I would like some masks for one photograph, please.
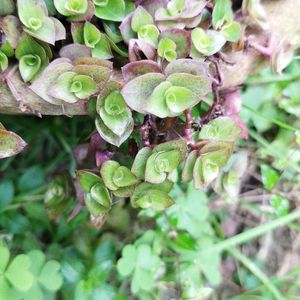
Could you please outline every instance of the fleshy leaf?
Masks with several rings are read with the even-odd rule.
[[[81,171],[77,171],[77,177],[80,185],[83,191],[87,193],[90,192],[91,188],[96,184],[100,182],[101,182],[101,178],[95,174],[89,171],[83,170],[79,170]]]
[[[154,90],[159,84],[165,80],[164,75],[157,73],[148,73],[133,79],[126,84],[123,88],[121,92],[127,105],[134,110],[141,113],[145,113],[144,106],[147,100]]]
[[[83,29],[83,34],[85,45],[91,48],[94,48],[96,44],[100,41],[101,37],[101,33],[100,32],[96,26],[89,22],[85,22]]]
[[[110,39],[115,43],[118,43],[122,41],[123,40],[119,29],[117,24],[115,22],[109,21],[104,21],[103,24],[105,32]]]
[[[136,175],[137,177],[141,179],[145,179],[145,173],[146,165],[147,161],[150,156],[152,152],[152,149],[148,147],[144,147],[138,152],[131,168],[132,173]]]
[[[76,96],[74,92],[71,91],[71,87],[73,79],[76,75],[76,73],[74,72],[65,72],[59,76],[55,82],[51,85],[49,90],[48,91],[48,95],[55,98],[62,100],[69,103],[75,103],[79,100]]]
[[[165,94],[166,103],[168,107],[172,112],[176,114],[181,113],[186,109],[189,108],[194,101],[194,96],[192,92],[188,89],[183,87],[171,86],[173,87],[168,88]]]
[[[100,172],[100,173],[106,187],[113,191],[118,189],[119,187],[115,184],[113,179],[114,177],[114,173],[120,166],[120,164],[118,162],[110,160],[104,162],[101,167]]]
[[[215,30],[216,29],[221,28],[225,21],[225,20],[229,18],[230,20],[232,17],[232,10],[231,6],[232,4],[230,0],[216,0],[212,15],[212,24]]]
[[[110,209],[111,203],[111,198],[109,192],[107,188],[102,185],[104,184],[98,183],[91,188],[90,193],[91,196],[93,200],[94,200],[102,206],[103,206],[103,209],[106,210]]]
[[[35,55],[30,54],[22,56],[22,57],[19,62],[19,68],[21,76],[25,83],[33,79],[39,71],[41,66],[41,59],[40,57],[36,55]]]
[[[205,139],[215,141],[234,141],[240,137],[241,133],[241,129],[233,119],[229,117],[220,117],[218,118],[213,120],[208,123],[209,124],[204,125],[199,134],[199,139]]]
[[[73,61],[79,58],[92,56],[91,55],[91,48],[88,47],[84,45],[78,44],[70,44],[61,48],[59,52],[60,57],[65,58],[67,58]]]
[[[233,42],[237,42],[239,40],[241,33],[241,28],[239,23],[235,21],[233,21],[227,24],[222,27],[221,32],[223,34],[227,41]]]
[[[84,198],[85,202],[86,205],[89,211],[94,217],[98,217],[101,216],[106,213],[109,209],[110,208],[107,208],[98,203],[94,198],[93,200],[91,193],[87,193]],[[107,196],[104,192],[103,194],[103,197]],[[97,197],[100,198],[100,196]]]
[[[1,51],[0,52],[0,72],[1,72],[5,71],[8,67],[8,59],[6,55]]]
[[[100,40],[95,46],[92,50],[92,56],[95,57],[103,59],[109,59],[113,57],[113,56],[108,38],[103,34],[101,34],[101,38]]]
[[[186,140],[182,139],[178,139],[180,140],[175,140],[163,143],[160,144],[154,147],[153,151],[156,152],[166,151],[175,150],[179,151],[180,155],[180,160],[182,161],[185,159],[187,151],[187,144]]]
[[[130,118],[128,123],[123,134],[121,135],[117,135],[115,134],[105,125],[100,117],[97,117],[95,121],[96,126],[97,130],[102,138],[109,143],[118,147],[122,144],[128,139],[132,132],[134,127],[134,123],[132,118]]]
[[[0,128],[0,159],[12,156],[17,154],[23,150],[26,145],[26,142],[20,137],[16,134],[7,130]]]
[[[142,61],[138,61],[132,62],[127,64],[121,68],[123,77],[126,82],[129,81],[134,78],[148,73],[162,73],[162,69],[161,68],[158,64],[151,60],[140,60]]]
[[[8,15],[13,13],[15,9],[15,5],[14,0],[2,0],[0,10],[0,16],[3,16]]]
[[[176,59],[177,55],[176,50],[176,46],[175,42],[170,39],[166,38],[162,38],[159,42],[158,47],[158,54],[159,56],[164,58],[168,61],[170,62]]]
[[[130,186],[136,183],[137,181],[136,177],[127,167],[121,166],[114,171],[113,176],[113,183],[120,188]]]
[[[191,37],[192,35],[192,41],[194,46],[197,51],[206,56],[208,56],[212,55],[216,53],[223,47],[226,42],[226,40],[222,33],[212,30],[208,30],[206,31],[200,28],[195,28],[192,32]]]
[[[141,26],[138,32],[138,38],[150,44],[155,47],[157,47],[158,41],[159,32],[158,28],[155,25],[151,24],[147,24],[149,25],[145,25]]]
[[[55,7],[60,14],[66,16],[71,16],[84,14],[87,11],[88,7],[88,1],[86,0],[54,0],[54,3]]]
[[[156,50],[154,46],[144,40],[138,39],[131,39],[129,42],[128,50],[128,54],[130,62],[137,61],[141,60],[143,56],[144,57],[150,60],[154,60],[156,56]]]
[[[97,86],[92,77],[85,75],[84,75],[78,74],[80,75],[75,75],[72,80],[72,83],[70,89],[76,96],[76,97],[80,99],[84,99],[88,98],[96,92],[97,88]]]
[[[152,24],[154,23],[153,20],[152,16],[141,6],[138,6],[135,10],[132,16],[131,23],[131,27],[133,31],[138,32],[139,32],[140,28],[144,26],[145,25]]]
[[[170,28],[161,32],[160,37],[164,39],[169,39],[173,41],[176,45],[176,49],[177,57],[180,58],[184,58],[188,56],[190,52],[191,46],[191,36],[190,32],[185,30],[174,28]]]
[[[95,15],[99,18],[104,20],[108,20],[112,21],[119,22],[123,20],[126,14],[126,5],[124,0],[93,0],[96,8],[95,13]]]
[[[153,189],[150,189],[139,197],[139,199],[135,201],[135,203],[138,207],[143,208],[150,208],[156,211],[164,210],[165,209],[169,207],[175,203],[173,199],[166,193],[162,191]]]
[[[193,171],[196,161],[198,155],[197,154],[197,150],[194,150],[190,152],[185,161],[185,162],[182,173],[182,182],[185,183],[186,183],[192,180],[193,178]]]

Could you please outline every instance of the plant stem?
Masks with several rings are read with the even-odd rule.
[[[239,261],[257,277],[269,290],[273,295],[276,300],[284,300],[286,299],[277,288],[269,279],[265,273],[260,269],[247,257],[238,250],[234,248],[230,248],[226,250]]]
[[[205,249],[205,251],[217,251],[221,252],[227,249],[238,245],[246,242],[259,236],[264,234],[269,231],[273,230],[279,227],[286,225],[291,222],[299,218],[300,218],[300,210],[296,210],[296,211],[284,216],[246,231],[237,235],[215,244]]]

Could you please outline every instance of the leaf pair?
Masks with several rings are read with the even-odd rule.
[[[99,217],[104,215],[110,210],[111,206],[111,198],[110,194],[103,181],[100,177],[88,171],[82,170],[77,172],[77,176],[80,185],[84,193],[84,197],[85,203],[89,211],[93,217]]]
[[[102,164],[100,171],[100,173],[106,187],[111,190],[114,195],[118,197],[127,197],[131,196],[134,190],[137,180],[136,176],[126,167],[121,165],[115,161],[109,160]]]
[[[40,40],[50,44],[54,45],[57,40],[65,39],[66,35],[65,29],[61,22],[55,18],[48,16],[48,12],[46,4],[41,0],[36,1],[32,0],[18,0],[17,2],[18,12],[19,18],[24,26],[24,31],[30,35]]]
[[[205,71],[205,65],[202,70],[195,71],[199,66],[193,65],[192,61],[187,59],[183,59],[178,61],[174,61],[168,65],[165,71],[167,77],[157,71],[144,74],[133,79],[125,84],[121,92],[128,106],[134,110],[144,114],[150,113],[161,118],[172,117],[180,115],[185,110],[191,108],[201,101],[210,89],[210,80]],[[135,71],[140,64],[142,70],[143,62],[135,63]],[[131,68],[126,67],[126,71]]]
[[[98,115],[96,119],[96,127],[99,133],[103,139],[112,144],[118,147],[129,137],[132,132],[134,124],[132,116],[131,111],[127,106],[122,96],[119,91],[114,91],[107,96],[107,92],[102,92],[102,94],[98,96],[97,109]],[[109,90],[109,86],[107,86],[105,90]]]
[[[46,67],[49,63],[49,61],[52,57],[52,53],[50,47],[46,44],[42,42],[37,42],[30,36],[26,34],[20,38],[15,53],[16,58],[19,60],[19,70],[22,78],[25,82],[32,81],[37,78]]]
[[[69,17],[81,15],[83,15],[87,12],[88,8],[88,0],[54,0],[54,5],[56,9],[61,15]]]
[[[70,103],[74,103],[81,99],[86,99],[93,95],[101,88],[102,88],[109,78],[111,71],[110,65],[103,61],[93,58],[87,58],[76,59],[73,63],[68,59],[62,58],[54,60],[44,71],[41,75],[30,87],[32,90],[46,101],[53,104],[59,105],[65,102]]]

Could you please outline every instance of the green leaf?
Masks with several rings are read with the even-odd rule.
[[[0,52],[0,72],[4,72],[8,67],[8,59],[6,55],[1,51]]]
[[[14,12],[15,8],[15,4],[13,0],[3,0],[1,4],[0,11],[0,16],[3,16],[10,15]]]
[[[81,15],[85,13],[87,11],[88,7],[88,1],[86,0],[54,0],[54,3],[55,7],[59,13],[65,16],[72,16]]]
[[[21,291],[25,291],[29,289],[32,285],[34,281],[33,275],[32,275],[30,271],[31,261],[28,255],[20,254],[14,258],[8,267],[5,273],[5,277],[9,280],[12,285]]]
[[[160,144],[154,147],[153,151],[156,152],[166,151],[175,150],[179,151],[180,155],[180,161],[186,160],[185,159],[187,151],[187,144],[186,140],[182,139],[177,139],[179,140],[174,140],[163,143]]]
[[[84,99],[88,98],[94,94],[97,90],[97,86],[93,78],[87,75],[83,75],[79,74],[80,75],[75,75],[72,79],[72,85],[71,83],[70,91],[74,93],[76,97],[80,99]]]
[[[110,160],[104,162],[101,167],[100,172],[100,173],[106,187],[113,191],[118,189],[120,187],[116,185],[114,181],[114,174],[116,170],[120,167],[120,164],[118,162]]]
[[[126,187],[135,184],[137,181],[136,177],[127,167],[121,166],[120,166],[113,172],[113,176],[112,178],[115,185],[115,186],[120,187]]]
[[[268,190],[272,190],[280,180],[280,177],[277,171],[276,171],[271,167],[267,165],[263,164],[260,168],[261,168],[261,172],[262,180],[264,187]]]
[[[114,22],[110,21],[103,21],[103,24],[106,35],[116,44],[123,41],[118,25]]]
[[[84,198],[86,206],[88,209],[91,215],[95,217],[100,217],[105,215],[109,210],[109,208],[107,208],[100,204],[92,197],[91,193],[88,193],[84,195]]]
[[[20,137],[16,134],[12,132],[0,128],[0,159],[12,156],[17,154],[23,150],[26,145],[26,142]]]
[[[197,155],[197,150],[192,150],[194,151],[191,151],[185,161],[185,162],[182,173],[182,182],[185,183],[186,183],[192,180],[193,178],[193,171],[196,161],[198,154]]]
[[[239,23],[235,21],[233,21],[227,24],[222,27],[221,32],[225,37],[227,41],[233,42],[237,42],[240,38],[241,32],[241,28]]]
[[[1,197],[0,206],[0,213],[12,202],[15,192],[14,185],[12,181],[10,180],[2,180],[4,181],[0,182],[0,193]],[[0,266],[0,270],[1,272],[1,268]],[[0,256],[1,258],[1,254]]]
[[[117,267],[117,269],[121,276],[128,277],[133,271],[135,267],[136,263],[137,252],[135,247],[133,246],[135,245],[127,245],[123,248],[122,253],[122,258],[118,260]]]
[[[79,100],[71,89],[71,85],[73,84],[73,80],[77,73],[69,71],[65,72],[58,77],[53,83],[48,91],[48,94],[53,97],[59,99],[68,103],[75,103]],[[83,87],[79,84],[79,89]]]
[[[92,187],[100,182],[101,182],[101,178],[95,174],[89,171],[83,170],[79,170],[81,171],[77,171],[77,178],[81,187],[83,191],[87,193],[90,192],[90,191]]]
[[[168,88],[165,93],[165,97],[166,103],[170,111],[176,114],[182,113],[185,109],[189,108],[194,102],[194,98],[195,98],[193,94],[189,89],[182,87],[173,86],[169,88]]]
[[[222,33],[212,30],[208,30],[206,31],[200,28],[195,28],[191,33],[193,45],[197,51],[206,56],[209,56],[214,54],[218,52],[223,47],[226,42],[226,40]]]
[[[151,24],[147,24],[149,25],[145,25],[141,26],[138,32],[138,38],[150,44],[155,47],[157,47],[158,43],[159,30],[158,29],[155,25]]]
[[[97,58],[104,59],[108,59],[113,58],[113,56],[108,38],[107,39],[106,35],[102,34],[101,37],[100,41],[98,42],[92,50],[92,56]]]
[[[279,217],[281,217],[287,215],[289,211],[289,200],[279,195],[272,195],[271,200],[270,198],[270,203],[274,210],[276,215]]]
[[[150,156],[152,152],[152,149],[149,147],[144,147],[139,151],[135,157],[135,159],[131,168],[131,172],[141,179],[145,179],[145,173],[146,165],[147,161]]]
[[[147,100],[150,96],[155,88],[162,82],[165,80],[164,75],[157,73],[148,73],[130,80],[129,82],[125,84],[121,92],[123,96],[125,101],[130,108],[138,112],[142,113],[146,113],[144,109],[145,104]]]
[[[41,64],[41,60],[39,56],[30,54],[28,55],[23,55],[19,62],[19,68],[21,76],[25,83],[33,79],[40,70]]]
[[[96,44],[100,41],[101,37],[101,33],[100,32],[96,26],[89,22],[85,22],[83,29],[83,34],[85,45],[91,48],[94,48]]]
[[[126,14],[126,10],[125,1],[123,0],[93,0],[96,7],[95,15],[99,18],[104,20],[108,20],[118,22],[122,21]]]
[[[0,245],[0,276],[2,276],[5,272],[5,270],[8,264],[10,256],[10,253],[8,248],[2,245]]]
[[[231,5],[232,5],[230,0],[216,0],[212,15],[212,22],[214,29],[217,29],[222,26],[226,19],[232,19],[232,10]]]
[[[34,0],[17,0],[17,4],[19,17],[20,21],[28,28],[36,31],[37,30],[41,28],[46,17],[41,7],[36,4]]]
[[[199,139],[209,140],[214,141],[233,141],[237,140],[240,136],[242,130],[238,125],[232,118],[228,117],[219,117],[209,122],[208,124],[204,125],[199,134]]]
[[[140,32],[138,31],[145,25],[154,24],[152,16],[141,6],[138,6],[135,10],[132,16],[131,25],[132,30],[136,32]]]
[[[130,136],[133,130],[134,126],[133,118],[132,117],[130,118],[128,123],[123,134],[122,135],[118,135],[114,133],[104,124],[103,120],[99,117],[97,117],[95,121],[96,126],[97,130],[102,138],[109,143],[118,147],[126,141]]]
[[[166,38],[162,38],[159,42],[157,51],[158,55],[164,58],[169,62],[175,60],[177,56],[176,49],[177,46],[173,40]]]
[[[107,210],[110,209],[111,205],[111,198],[109,192],[105,186],[101,183],[99,182],[92,187],[90,191],[91,198],[101,205],[105,209]]]
[[[135,201],[135,205],[141,208],[150,208],[156,211],[164,210],[174,204],[174,200],[166,193],[162,191],[153,189],[150,189],[144,193]]]

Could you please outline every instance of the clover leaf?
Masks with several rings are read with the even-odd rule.
[[[122,256],[119,260],[117,264],[117,268],[120,275],[124,277],[132,276],[131,287],[132,293],[136,294],[142,291],[149,291],[154,288],[154,278],[155,274],[162,263],[159,257],[153,252],[151,248],[148,244],[143,243],[138,245],[127,245],[123,248],[122,252]]]
[[[12,298],[16,292],[20,291],[24,292],[27,291],[33,286],[34,278],[30,271],[31,263],[30,257],[24,254],[20,254],[15,257],[10,261],[10,254],[8,249],[4,246],[0,245],[0,293],[1,299],[12,299]]]

